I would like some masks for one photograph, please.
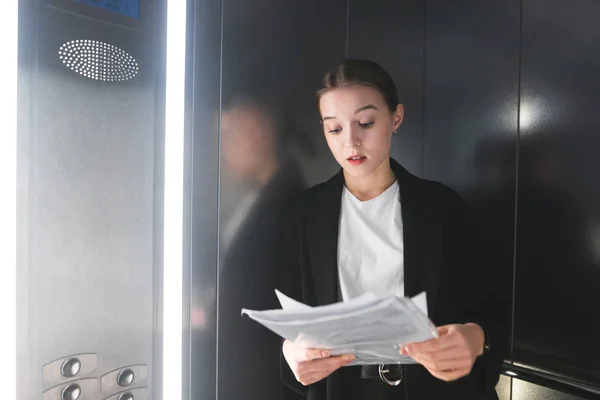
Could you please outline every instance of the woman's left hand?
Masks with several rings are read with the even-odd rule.
[[[412,343],[404,346],[400,349],[401,354],[409,356],[422,365],[435,377],[447,382],[456,380],[469,374],[478,356],[482,354],[485,339],[483,329],[478,325],[473,323],[446,325],[437,328],[439,334],[438,338],[418,343]]]

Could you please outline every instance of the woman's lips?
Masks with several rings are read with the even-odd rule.
[[[366,157],[364,156],[359,155],[355,155],[347,158],[348,163],[353,166],[357,166],[363,163],[366,159]]]

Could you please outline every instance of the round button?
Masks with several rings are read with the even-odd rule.
[[[61,400],[76,400],[80,397],[81,393],[81,387],[77,384],[71,384],[64,388],[61,394]]]
[[[117,382],[119,386],[124,387],[128,386],[133,382],[134,378],[134,373],[131,369],[127,369],[120,372],[117,377]]]
[[[63,363],[60,371],[62,376],[68,378],[72,377],[78,374],[81,368],[81,362],[76,358],[70,358]]]
[[[129,393],[126,393],[119,396],[118,400],[134,400],[134,398],[133,394]]]

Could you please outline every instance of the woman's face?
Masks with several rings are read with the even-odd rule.
[[[389,160],[392,134],[401,124],[403,116],[403,105],[398,105],[396,110],[393,114],[386,104],[383,96],[376,89],[362,85],[354,85],[347,87],[334,89],[325,93],[321,98],[319,103],[323,127],[328,146],[337,161],[347,174],[356,178],[368,177],[381,166]]]

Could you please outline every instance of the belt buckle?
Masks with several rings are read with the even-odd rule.
[[[398,386],[402,381],[402,373],[400,378],[396,380],[389,380],[386,376],[385,378],[385,374],[390,372],[389,369],[385,369],[385,365],[381,364],[380,364],[378,369],[379,371],[379,376],[382,381],[391,386]],[[402,372],[402,368],[399,370]]]

